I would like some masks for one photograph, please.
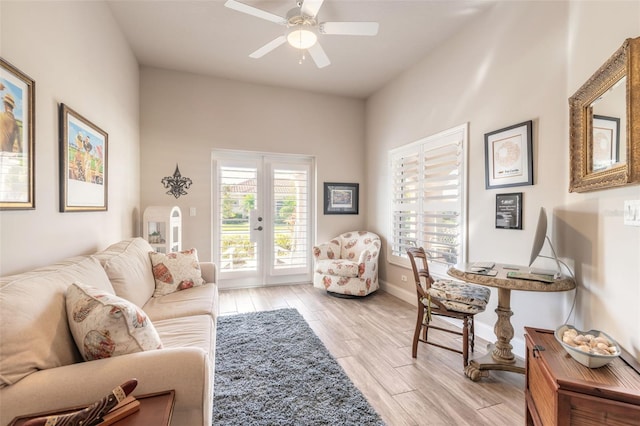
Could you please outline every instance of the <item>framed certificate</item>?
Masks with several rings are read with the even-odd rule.
[[[485,171],[486,189],[529,185],[533,185],[532,133],[532,121],[528,121],[485,134]]]
[[[520,193],[496,194],[496,212],[495,227],[505,229],[522,229],[522,203],[523,193],[519,192]]]

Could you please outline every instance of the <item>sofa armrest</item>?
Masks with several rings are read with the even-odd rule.
[[[33,373],[14,384],[0,389],[0,399],[2,406],[0,417],[0,424],[8,424],[14,417],[34,413],[54,410],[67,407],[88,405],[102,398],[115,387],[133,378],[138,379],[138,384],[132,395],[140,395],[175,389],[175,402],[172,425],[195,425],[210,426],[212,422],[213,384],[213,366],[204,350],[197,348],[169,348],[165,349],[141,352],[111,358],[79,363],[43,370]]]
[[[201,274],[206,283],[217,283],[217,268],[215,263],[211,262],[200,262]]]

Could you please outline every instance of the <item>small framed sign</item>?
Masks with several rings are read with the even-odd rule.
[[[522,206],[523,192],[516,193],[498,194],[496,196],[496,212],[495,227],[503,229],[522,229]]]
[[[328,183],[324,182],[324,214],[358,214],[358,201],[359,183]]]

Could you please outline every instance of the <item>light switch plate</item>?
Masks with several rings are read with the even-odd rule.
[[[624,203],[624,225],[633,226],[640,226],[640,200],[626,200]]]

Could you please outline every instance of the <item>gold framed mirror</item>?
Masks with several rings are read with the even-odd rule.
[[[633,39],[627,39],[623,44],[569,100],[570,126],[570,181],[569,192],[583,192],[620,186],[640,182],[640,37]]]

